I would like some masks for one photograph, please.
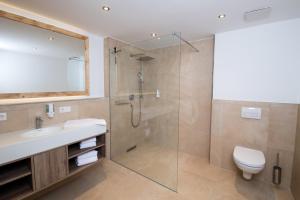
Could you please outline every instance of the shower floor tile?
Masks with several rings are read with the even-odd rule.
[[[131,151],[120,155],[112,159],[119,164],[128,168],[155,181],[156,181],[165,186],[174,190],[176,190],[177,182],[177,150],[149,143],[144,143],[139,145],[135,149]]]

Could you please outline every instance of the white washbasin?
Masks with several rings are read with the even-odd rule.
[[[22,133],[22,136],[25,137],[38,137],[50,135],[56,133],[62,129],[61,127],[48,127],[46,128],[36,129],[32,130]]]

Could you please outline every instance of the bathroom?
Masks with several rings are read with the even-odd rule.
[[[287,200],[300,199],[300,87],[299,79],[300,23],[300,2],[294,1],[259,0],[238,2],[231,0],[221,2],[185,0],[148,1],[92,0],[88,1],[72,0],[51,1],[29,0],[1,0],[0,8],[0,199],[87,199],[138,200],[142,199],[161,200],[170,199],[191,200],[196,199]]]

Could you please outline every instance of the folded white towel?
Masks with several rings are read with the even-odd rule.
[[[103,119],[99,119],[87,118],[87,119],[71,120],[68,121],[64,123],[64,128],[75,127],[88,126],[97,125],[106,126],[106,121]]]
[[[77,160],[80,160],[92,157],[96,157],[98,153],[98,151],[94,150],[92,151],[91,151],[87,153],[85,153],[77,157]]]
[[[96,146],[96,142],[88,142],[90,143],[86,143],[80,144],[80,149],[82,149],[91,147],[95,147]]]
[[[96,137],[92,138],[91,138],[87,140],[85,140],[79,143],[81,144],[93,142],[96,142]]]
[[[97,161],[98,159],[97,155],[96,157],[92,157],[80,160],[76,159],[76,162],[77,166],[80,166],[92,163]]]

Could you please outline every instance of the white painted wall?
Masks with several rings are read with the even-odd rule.
[[[300,19],[285,21],[222,33],[216,34],[215,39],[214,77],[213,96],[214,99],[252,101],[288,103],[300,103]]]
[[[2,10],[29,18],[35,20],[45,23],[49,24],[74,32],[84,35],[89,36],[89,45],[90,77],[90,96],[97,97],[104,97],[104,52],[103,47],[104,37],[96,35],[90,33],[71,25],[52,19],[39,15],[35,13],[31,12],[5,4],[0,2],[0,10]]]

